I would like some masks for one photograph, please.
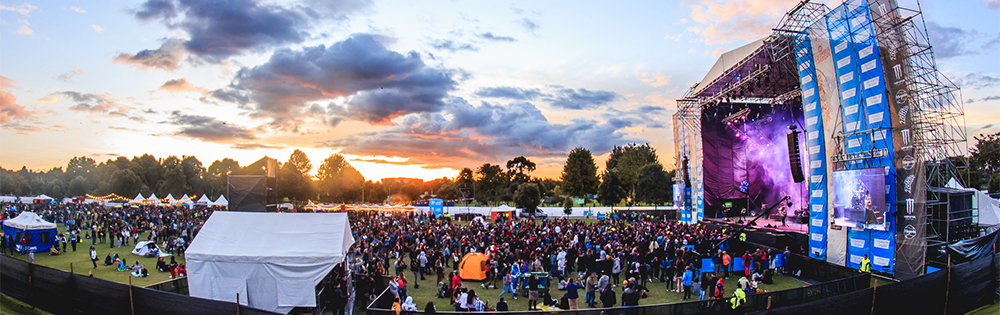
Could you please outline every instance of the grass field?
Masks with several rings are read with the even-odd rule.
[[[51,313],[49,313],[33,307],[18,300],[12,298],[6,295],[0,294],[0,315],[46,315]]]
[[[409,282],[407,294],[413,297],[418,309],[423,310],[425,304],[429,301],[433,301],[437,309],[441,311],[454,311],[449,298],[436,298],[437,289],[436,276],[429,276],[424,280],[418,281],[419,289],[413,289],[412,272],[407,277]],[[640,300],[640,305],[658,304],[680,302],[684,293],[667,292],[665,284],[655,279],[653,283],[646,283],[650,290],[649,297]],[[775,291],[805,286],[805,283],[795,279],[778,275],[773,277],[774,283],[770,285],[761,285],[764,290]],[[463,282],[463,285],[475,290],[480,299],[489,302],[490,307],[494,306],[502,289],[483,289],[478,282]],[[516,300],[511,300],[509,294],[504,296],[511,311],[523,311],[528,309],[527,299],[522,295]],[[727,290],[727,297],[731,296],[739,277],[731,277],[724,282]],[[580,296],[578,303],[582,309],[586,307],[584,290],[579,290]],[[564,295],[565,291],[552,290],[552,296],[557,299]],[[622,291],[620,287],[615,290],[619,305]],[[553,287],[557,281],[553,280]],[[450,267],[445,271],[451,271]],[[694,299],[699,298],[695,294]],[[600,305],[598,296],[598,305]]]
[[[110,248],[107,243],[94,245],[98,255],[98,269],[94,268],[89,256],[89,249],[92,243],[91,239],[83,239],[82,243],[77,244],[77,251],[73,251],[71,246],[67,244],[68,251],[56,256],[51,256],[46,253],[35,253],[35,263],[41,265],[66,271],[71,271],[71,264],[74,273],[85,275],[92,271],[94,277],[128,284],[131,272],[125,271],[118,272],[115,266],[103,266],[104,257],[109,254],[113,255],[117,253],[121,257],[132,267],[137,260],[149,270],[149,276],[144,278],[132,278],[132,284],[138,286],[144,286],[168,280],[171,275],[167,272],[160,272],[155,270],[157,258],[147,258],[130,253],[136,245],[131,242],[129,246]],[[28,260],[28,255],[14,254],[15,259]],[[183,255],[177,255],[175,258],[179,264],[184,262]],[[59,233],[64,233],[66,227],[62,224],[58,224]],[[145,240],[149,232],[140,234],[140,241]],[[165,258],[169,263],[169,257]]]

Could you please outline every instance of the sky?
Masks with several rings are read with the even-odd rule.
[[[65,165],[73,156],[89,156],[99,161],[148,153],[158,157],[194,155],[207,166],[214,160],[230,157],[245,165],[267,155],[284,162],[295,148],[306,152],[316,169],[329,154],[342,153],[366,178],[405,177],[428,179],[455,176],[461,168],[500,163],[522,155],[539,164],[534,176],[557,178],[569,151],[578,146],[592,150],[601,169],[613,145],[650,142],[668,169],[675,167],[672,116],[676,111],[675,101],[704,76],[721,53],[764,37],[796,0],[575,1],[427,1],[309,0],[285,1],[218,0],[81,1],[2,0],[0,12],[0,167],[44,170]],[[969,137],[1000,131],[1000,14],[1000,0],[920,1],[939,70],[961,88]],[[916,8],[913,0],[900,0],[904,6]]]

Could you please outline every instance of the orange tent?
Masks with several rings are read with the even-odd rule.
[[[480,281],[486,279],[485,270],[486,272],[487,257],[481,253],[469,253],[464,256],[459,266],[459,277],[464,280],[476,280]]]

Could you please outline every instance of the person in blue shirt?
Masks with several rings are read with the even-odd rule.
[[[684,294],[682,300],[687,300],[691,297],[692,293],[693,277],[693,273],[690,266],[687,266],[683,274],[682,281],[684,289]]]

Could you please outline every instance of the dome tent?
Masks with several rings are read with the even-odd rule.
[[[459,277],[464,280],[473,280],[480,281],[486,278],[485,272],[486,268],[487,259],[486,255],[476,252],[469,253],[464,256],[459,266]]]

